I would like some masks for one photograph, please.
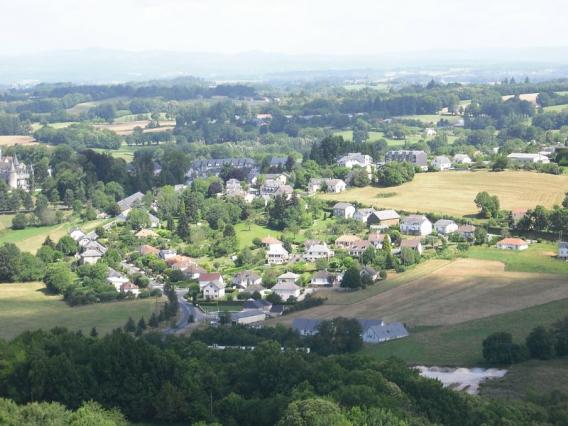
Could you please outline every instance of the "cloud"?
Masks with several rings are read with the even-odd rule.
[[[48,50],[96,47],[141,50],[161,49],[170,50],[233,53],[255,50],[291,53],[360,54],[379,54],[385,52],[465,48],[551,46],[566,44],[568,29],[564,21],[568,13],[568,4],[559,0],[541,0],[536,11],[533,0],[478,0],[474,2],[462,0],[269,0],[49,0],[0,0],[2,15],[0,39],[8,41],[0,46],[0,52],[32,52]]]

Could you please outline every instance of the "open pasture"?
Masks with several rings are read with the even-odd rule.
[[[319,196],[324,199],[351,202],[358,202],[378,208],[392,208],[410,212],[421,211],[461,216],[477,214],[478,210],[473,201],[477,193],[485,191],[498,196],[502,209],[525,208],[534,208],[537,204],[549,208],[561,203],[568,188],[568,175],[554,175],[522,171],[507,171],[498,173],[486,171],[469,172],[465,171],[450,171],[448,172],[426,173],[417,174],[413,181],[397,187],[381,188],[373,187],[355,188],[339,194],[324,194]],[[381,194],[394,192],[396,195],[385,198],[377,198]]]

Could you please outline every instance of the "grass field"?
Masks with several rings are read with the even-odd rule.
[[[34,145],[39,143],[31,136],[19,135],[2,135],[0,138],[0,146],[24,145]]]
[[[413,365],[466,366],[480,365],[483,361],[481,352],[482,340],[493,332],[503,331],[510,332],[516,341],[522,341],[536,325],[549,325],[566,316],[568,312],[568,299],[560,300],[504,314],[453,325],[437,327],[424,327],[416,329],[411,329],[411,335],[407,338],[378,345],[369,345],[365,347],[364,352],[382,359],[395,356]]]
[[[131,135],[135,127],[141,127],[146,132],[157,132],[166,130],[171,129],[175,126],[175,121],[164,121],[160,122],[160,127],[153,129],[145,129],[145,127],[149,122],[149,120],[144,120],[140,121],[133,121],[119,122],[108,124],[96,124],[95,127],[107,129],[115,132],[119,135]]]
[[[8,227],[11,226],[11,219],[7,219],[10,215],[5,216],[0,216],[0,244],[7,243],[14,243],[23,251],[34,253],[40,248],[47,236],[50,236],[52,240],[57,241],[68,232],[70,228],[80,225],[83,230],[88,231],[95,229],[98,225],[103,223],[103,220],[97,220],[86,223],[79,224],[75,221],[51,226],[35,227],[31,227],[21,230],[13,230]]]
[[[544,107],[543,110],[546,112],[558,112],[563,111],[568,109],[568,104],[562,104],[560,105],[556,105]]]
[[[454,123],[458,122],[461,118],[460,116],[456,116],[437,114],[433,114],[429,115],[413,115],[399,116],[395,118],[402,119],[417,120],[429,125],[435,126],[438,122],[442,119],[448,120],[450,123]]]
[[[353,202],[359,202],[379,208],[390,208],[413,212],[415,211],[430,212],[462,216],[476,214],[478,210],[473,201],[477,193],[485,191],[498,196],[502,209],[525,208],[533,208],[539,204],[549,208],[562,202],[564,195],[568,190],[568,176],[564,175],[559,176],[523,171],[509,171],[497,173],[487,171],[465,172],[451,171],[449,172],[427,173],[417,174],[413,181],[397,187],[384,188],[370,187],[352,189],[339,194],[327,194],[319,195],[322,199]],[[377,198],[377,195],[395,192],[394,196],[386,198]]]
[[[239,249],[242,249],[246,247],[250,247],[252,245],[252,241],[256,238],[262,238],[268,235],[278,238],[281,234],[281,232],[275,231],[255,224],[251,224],[249,229],[249,225],[245,223],[240,223],[235,225],[235,229],[237,236]]]
[[[437,261],[430,267],[417,268],[410,276],[402,274],[394,280],[390,280],[376,285],[375,295],[369,292],[362,295],[362,299],[341,300],[343,293],[328,298],[326,304],[303,312],[293,313],[282,318],[281,322],[290,324],[294,317],[307,316],[311,318],[330,319],[339,316],[362,318],[379,318],[389,321],[401,321],[412,327],[451,325],[510,312],[568,297],[568,288],[565,277],[556,275],[518,272],[506,272],[503,263],[482,260],[460,259],[455,261]],[[320,294],[325,295],[338,292],[331,290]]]
[[[470,248],[466,254],[470,258],[484,260],[493,260],[503,262],[506,266],[506,271],[524,272],[545,273],[563,275],[568,276],[568,263],[560,260],[555,257],[557,252],[557,244],[549,243],[531,244],[527,250],[520,252],[515,252],[484,247],[475,246]]]
[[[558,391],[568,393],[568,381],[565,379],[568,371],[568,358],[545,361],[533,360],[510,367],[508,373],[502,378],[485,382],[480,388],[481,395],[496,398],[507,398],[522,399],[530,395],[545,395],[554,391]]]
[[[87,334],[94,325],[100,334],[106,333],[115,328],[123,326],[130,316],[136,321],[143,315],[147,321],[152,313],[156,311],[157,306],[154,298],[131,301],[98,304],[76,307],[70,307],[62,300],[61,296],[46,296],[42,290],[45,286],[41,283],[0,284],[0,338],[11,339],[27,330],[42,329],[50,329],[54,327],[66,327],[72,330],[81,330]]]
[[[375,142],[382,139],[385,139],[390,147],[404,147],[407,145],[411,145],[420,141],[424,139],[424,136],[420,134],[409,135],[406,140],[400,140],[390,139],[385,137],[383,132],[373,131],[369,131],[369,137],[368,142]],[[353,137],[353,130],[343,130],[335,132],[335,135],[342,136],[345,140],[352,141]],[[448,135],[448,143],[451,144],[458,138],[452,135]]]

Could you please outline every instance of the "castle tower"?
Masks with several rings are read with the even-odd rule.
[[[9,174],[8,183],[9,187],[12,189],[17,189],[18,187],[18,173],[15,167],[14,162],[11,162],[11,166]]]

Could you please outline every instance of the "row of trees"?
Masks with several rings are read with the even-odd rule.
[[[515,343],[511,334],[506,332],[500,332],[494,333],[487,337],[483,342],[483,356],[486,361],[493,364],[511,364],[521,362],[531,358],[545,360],[568,355],[568,316],[548,328],[541,326],[535,327],[526,338],[524,344]]]

